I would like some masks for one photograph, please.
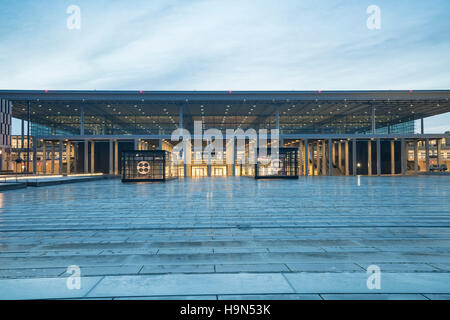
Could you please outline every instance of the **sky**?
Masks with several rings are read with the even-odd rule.
[[[171,90],[363,90],[450,89],[450,0],[413,1],[397,0],[279,0],[225,1],[213,0],[183,1],[169,0],[68,0],[0,0],[0,89]],[[425,119],[425,133],[439,133],[450,130],[450,113]],[[367,7],[377,5],[380,9],[381,24],[379,29],[369,29]],[[80,29],[68,29],[67,20],[72,16],[66,12],[71,4],[80,7]],[[18,127],[15,121],[13,130]]]

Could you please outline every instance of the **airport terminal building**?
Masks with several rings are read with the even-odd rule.
[[[432,167],[445,165],[450,159],[450,134],[424,134],[423,118],[450,112],[450,91],[443,90],[431,91],[232,91],[31,91],[4,90],[0,92],[1,104],[1,171],[12,173],[47,174],[67,174],[100,173],[120,175],[123,170],[122,155],[129,151],[165,151],[170,154],[179,142],[171,140],[172,131],[181,128],[194,133],[194,124],[200,122],[204,130],[217,129],[225,133],[227,129],[257,130],[265,129],[269,131],[278,130],[279,147],[294,150],[295,172],[300,176],[323,175],[403,175],[429,171]],[[254,169],[242,163],[230,164],[202,159],[191,149],[184,155],[193,160],[188,163],[174,164],[168,170],[176,177],[237,176],[252,175]],[[11,117],[21,120],[20,134],[11,136]],[[206,147],[212,141],[193,134],[189,146],[193,146],[196,140]],[[420,133],[416,133],[415,121],[422,119]],[[232,150],[234,158],[236,151],[234,139]]]

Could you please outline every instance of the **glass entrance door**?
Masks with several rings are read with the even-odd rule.
[[[205,173],[206,169],[204,168],[194,167],[193,169],[192,176],[195,177],[202,177],[206,176],[206,171]]]

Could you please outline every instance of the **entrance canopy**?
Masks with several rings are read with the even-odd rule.
[[[32,121],[32,136],[116,135],[170,135],[172,131],[180,127],[193,131],[194,121],[202,121],[204,129],[215,128],[223,130],[228,129],[280,129],[281,134],[362,134],[376,129],[376,133],[414,133],[414,120],[444,113],[450,112],[450,90],[420,91],[216,91],[51,91],[8,91],[0,91],[0,97],[12,102],[13,117]]]

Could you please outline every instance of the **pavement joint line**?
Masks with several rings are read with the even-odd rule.
[[[296,289],[295,288],[290,282],[286,276],[285,273],[281,272],[281,274],[285,280],[288,284],[291,289],[293,290],[293,293],[297,293]]]
[[[83,297],[83,298],[88,296],[98,285],[106,276],[102,276],[94,285],[95,286],[91,286],[93,287],[87,291]]]

